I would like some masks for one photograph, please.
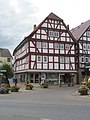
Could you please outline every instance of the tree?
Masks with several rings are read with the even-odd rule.
[[[7,64],[3,64],[0,68],[0,70],[6,70],[7,74],[8,79],[9,78],[12,78],[13,76],[13,70],[11,66]]]

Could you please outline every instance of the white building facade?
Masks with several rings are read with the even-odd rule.
[[[78,57],[77,55],[78,59],[77,57],[78,63],[77,61],[78,65],[77,69],[79,74],[78,75],[79,82],[81,82],[82,78],[85,77],[85,70],[87,63],[90,63],[90,20],[87,21],[80,24],[80,25],[73,29],[71,31],[76,40],[78,44],[77,48],[78,50]]]
[[[43,78],[47,80],[56,80],[59,82],[61,77],[63,77],[64,81],[66,82],[68,78],[66,76],[69,74],[71,77],[73,74],[74,78],[74,82],[77,83],[76,76],[77,73],[76,68],[76,42],[74,38],[69,30],[68,26],[66,26],[62,19],[53,13],[51,13],[37,26],[38,27],[34,26],[34,31],[21,42],[15,49],[13,53],[15,61],[14,65],[14,69],[15,73],[20,81],[31,82],[31,81],[35,82],[37,80],[42,80]]]

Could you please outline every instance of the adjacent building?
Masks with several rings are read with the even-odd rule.
[[[8,49],[0,48],[0,66],[4,65],[2,64],[7,64],[11,66],[12,66],[12,57],[10,51]]]
[[[60,81],[61,78],[65,80],[63,81],[66,82],[68,78],[68,74],[69,76],[73,76],[74,82],[77,83],[76,74],[77,76],[76,65],[76,44],[77,44],[75,39],[71,33],[69,29],[69,26],[66,26],[66,25],[62,19],[53,13],[50,13],[38,26],[34,25],[34,29],[32,33],[28,36],[24,38],[24,39],[15,49],[13,53],[15,61],[14,64],[14,70],[18,80],[28,82],[26,81],[31,82],[31,79],[34,83],[36,79],[37,80],[45,80],[43,79],[51,80],[55,80]]]
[[[77,61],[78,65],[77,63],[78,67],[77,65],[78,70],[78,74],[79,72],[78,77],[79,81],[81,81],[81,79],[85,76],[84,69],[85,68],[87,63],[90,63],[90,20],[87,21],[82,23],[78,26],[77,27],[72,29],[71,31],[78,44],[77,45],[77,51],[78,55],[77,59],[78,57]]]

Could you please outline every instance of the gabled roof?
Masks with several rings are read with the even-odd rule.
[[[31,33],[29,36],[25,37],[23,41],[14,49],[13,54],[14,56],[14,54],[19,48],[23,43],[27,42],[29,38],[33,36],[35,33],[47,19],[52,19],[60,21],[63,23],[66,29],[72,38],[73,38],[74,42],[76,42],[75,38],[74,38],[69,29],[65,24],[63,21],[63,19],[62,19],[53,13],[51,12],[39,25],[35,27],[35,28]]]
[[[20,45],[26,42],[27,42],[27,38],[28,38],[34,34],[42,24],[47,18],[58,20],[63,21],[63,20],[53,13],[51,12],[41,23],[37,26],[36,27],[31,33],[31,34],[24,38],[24,40],[20,42],[20,44],[14,49],[13,54],[13,56],[15,52],[18,48],[19,46],[20,48]]]
[[[52,12],[40,23],[34,30],[28,37],[32,36],[38,29],[43,23],[46,19],[52,19],[61,21],[64,25],[66,29],[70,35],[73,39],[76,44],[76,41],[74,37],[71,33],[68,27],[69,26],[66,26],[63,20],[64,19],[62,19],[53,13]]]
[[[82,23],[78,26],[72,29],[71,32],[75,38],[76,40],[80,40],[79,39],[82,35],[88,28],[90,25],[90,20],[87,21]]]
[[[0,48],[0,57],[12,57],[10,51],[8,49]]]
[[[39,30],[38,29],[42,24],[45,20],[49,18],[49,19],[53,19],[61,21],[63,21],[63,20],[53,13],[51,12],[41,23],[37,26],[29,36],[33,35],[35,32],[35,31]]]

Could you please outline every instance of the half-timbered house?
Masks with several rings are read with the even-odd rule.
[[[30,81],[33,80],[34,82],[38,79],[41,80],[45,79],[46,80],[55,80],[60,81],[61,76],[64,80],[65,81],[69,78],[64,78],[68,75],[67,74],[71,76],[72,74],[75,78],[77,72],[76,69],[76,51],[75,46],[76,48],[76,42],[74,38],[69,30],[69,26],[66,26],[63,20],[53,13],[50,13],[38,26],[34,25],[34,29],[32,33],[23,40],[15,49],[13,53],[15,60],[14,66],[15,74],[20,77],[18,78],[22,81],[26,81],[26,80]]]
[[[80,24],[80,25],[73,29],[71,31],[73,35],[77,41],[78,45],[77,50],[78,56],[78,60],[77,58],[78,62],[78,69],[79,77],[78,75],[79,79],[79,83],[85,75],[84,71],[85,69],[83,68],[85,68],[87,63],[90,63],[90,20],[87,21]]]

